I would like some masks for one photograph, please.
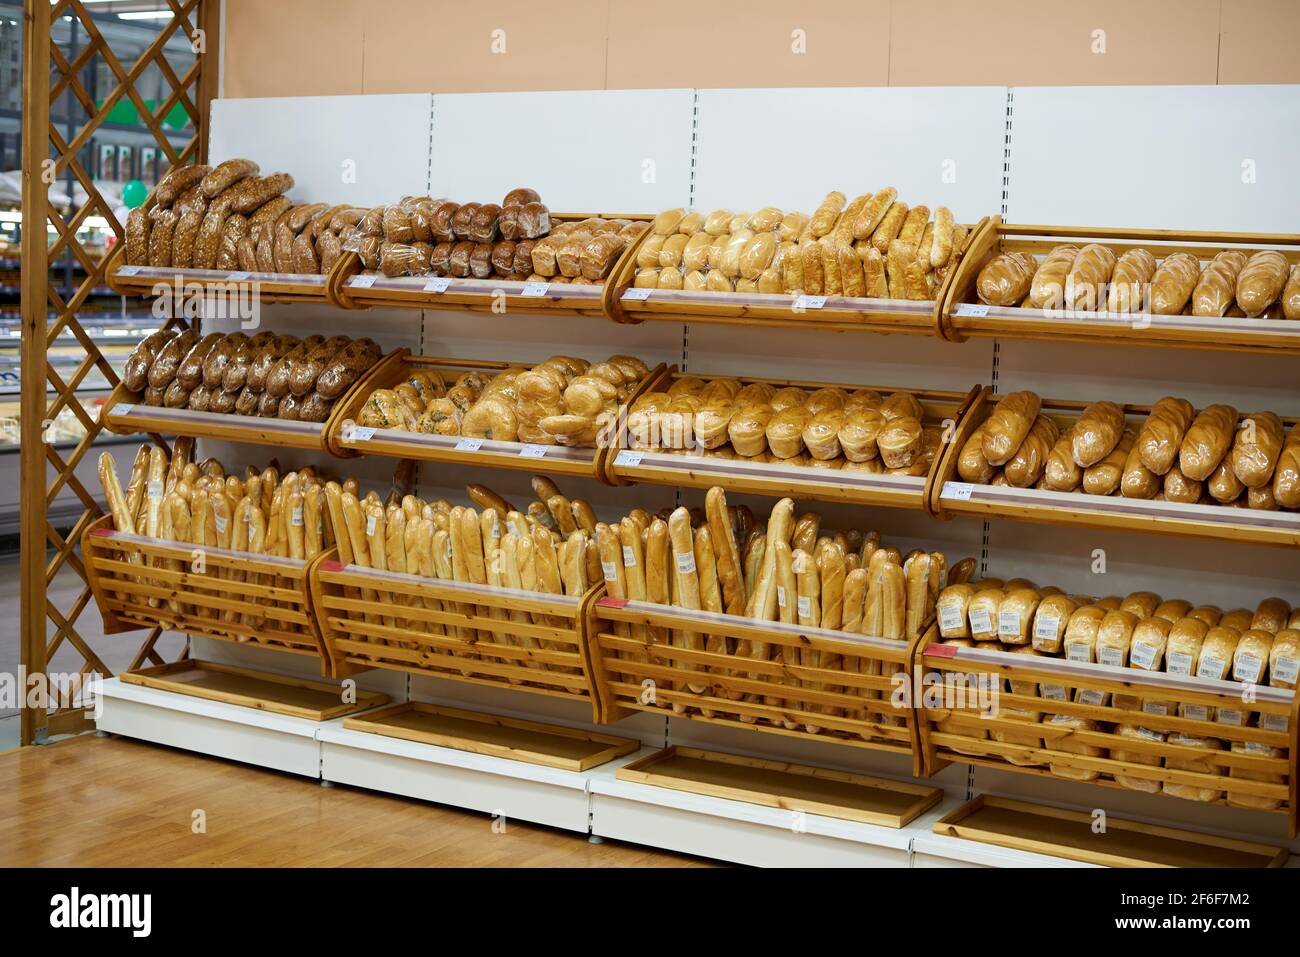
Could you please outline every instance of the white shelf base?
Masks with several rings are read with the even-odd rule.
[[[134,685],[113,678],[102,683],[101,713],[96,722],[98,730],[317,779],[320,775],[320,749],[316,738],[317,722]]]

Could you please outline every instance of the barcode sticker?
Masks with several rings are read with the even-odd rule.
[[[1054,685],[1044,684],[1040,686],[1040,692],[1042,697],[1048,700],[1059,701],[1063,702],[1067,700],[1065,687],[1061,685]]]
[[[1112,646],[1103,646],[1098,648],[1098,660],[1101,664],[1114,667],[1123,667],[1125,663],[1125,649]]]
[[[373,438],[376,430],[374,427],[353,427],[348,435],[349,441],[358,442],[368,441]]]
[[[1019,614],[1014,611],[999,611],[998,632],[999,636],[1019,637],[1021,630],[1021,623]]]
[[[635,567],[636,564],[635,553],[633,548],[629,546],[623,546],[622,550],[623,556],[623,562],[625,567]]]
[[[1226,662],[1223,658],[1215,655],[1203,655],[1200,660],[1197,674],[1197,678],[1220,679],[1224,677]]]
[[[1300,659],[1279,656],[1274,662],[1272,668],[1272,675],[1274,680],[1295,684],[1300,673]]]
[[[969,611],[969,617],[971,632],[979,634],[991,634],[995,631],[990,613],[987,608],[982,607],[978,607]]]
[[[1085,642],[1074,641],[1066,643],[1066,656],[1068,660],[1079,662],[1092,662],[1091,647]]]
[[[802,618],[806,618],[811,616],[811,596],[806,596],[802,595],[797,597],[797,613]]]
[[[1261,714],[1259,725],[1261,729],[1279,732],[1287,732],[1289,726],[1288,719],[1285,715],[1273,714]]]
[[[450,277],[435,277],[426,282],[424,289],[425,292],[441,293],[446,292],[450,285],[451,280]]]
[[[1133,665],[1144,670],[1153,670],[1155,666],[1158,648],[1144,642],[1133,645],[1130,654],[1130,658]]]
[[[626,301],[645,301],[649,299],[652,289],[648,288],[627,288],[621,298]]]
[[[1192,670],[1193,656],[1187,652],[1177,651],[1170,651],[1167,656],[1166,669],[1167,673],[1181,675],[1190,675]]]
[[[532,281],[524,283],[521,293],[523,297],[538,297],[545,296],[549,287],[549,283]]]
[[[152,499],[161,499],[164,495],[164,484],[162,480],[158,479],[148,480],[147,489],[147,498]]]
[[[601,564],[604,580],[608,582],[613,582],[617,581],[617,565],[613,562],[602,560]]]
[[[827,297],[823,295],[800,295],[795,299],[794,306],[794,310],[822,309],[827,301]]]
[[[1216,715],[1216,722],[1237,726],[1244,726],[1244,716],[1241,710],[1236,709],[1218,708]]]
[[[490,509],[491,520],[489,528],[489,537],[495,540],[501,538],[500,519],[496,509]]]
[[[366,532],[367,536],[371,536],[375,533],[377,517],[373,514],[367,516]]]
[[[228,523],[227,517],[214,511],[213,513],[215,526],[219,536],[225,533]]]
[[[479,438],[462,438],[455,444],[455,451],[472,452],[477,451],[481,448],[483,439]]]
[[[617,466],[624,466],[635,467],[641,464],[643,453],[639,451],[625,450],[620,450],[616,455],[614,463]]]
[[[1243,749],[1246,753],[1267,755],[1272,756],[1274,752],[1272,747],[1261,743],[1252,741],[1244,743]]]
[[[966,303],[962,303],[957,306],[954,315],[962,317],[984,317],[988,315],[989,309],[988,305],[984,304]]]
[[[1203,721],[1208,719],[1208,708],[1203,705],[1185,704],[1180,706],[1180,714],[1183,718]]]
[[[1033,637],[1035,643],[1040,641],[1051,642],[1057,640],[1059,635],[1060,619],[1055,616],[1039,613],[1035,618]]]
[[[303,525],[303,505],[295,505],[291,512],[291,525],[298,527]]]
[[[519,456],[522,457],[539,459],[545,457],[548,447],[544,445],[530,444],[526,444],[520,449]]]
[[[1166,734],[1155,731],[1140,726],[1135,729],[1135,733],[1139,736],[1148,740],[1161,742],[1165,741]]]
[[[677,568],[680,574],[689,574],[696,572],[696,566],[693,552],[674,552]]]
[[[377,276],[373,275],[359,275],[352,278],[349,283],[349,288],[359,288],[363,289],[373,287],[376,280]]]
[[[786,592],[784,587],[780,585],[776,585],[778,607],[782,608],[786,608]]]
[[[965,623],[961,607],[950,603],[939,607],[940,630],[947,636],[949,632],[961,632]]]
[[[1251,682],[1257,683],[1262,675],[1263,663],[1261,659],[1249,654],[1238,654],[1234,659],[1233,678],[1238,681]]]
[[[1163,716],[1168,715],[1168,707],[1164,703],[1158,702],[1148,701],[1143,703],[1142,711],[1148,714],[1158,715]]]
[[[1101,706],[1107,697],[1107,693],[1098,690],[1090,689],[1079,690],[1077,697],[1077,702],[1081,704],[1092,706]]]
[[[952,482],[946,482],[943,489],[942,497],[955,500],[960,500],[964,501],[970,499],[973,488],[972,483]]]

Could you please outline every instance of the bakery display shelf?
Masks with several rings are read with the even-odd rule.
[[[743,458],[681,452],[621,448],[610,450],[605,459],[605,479],[614,486],[639,483],[706,489],[720,484],[730,491],[778,498],[787,496],[821,501],[916,509],[927,508],[929,475],[914,476],[750,461]],[[983,392],[978,384],[966,393],[936,390],[913,390],[925,413],[923,425],[940,428],[947,436]],[[850,385],[796,380],[740,377],[742,384],[762,382],[778,387],[818,388],[871,389],[887,396],[899,387]],[[680,374],[675,366],[667,369],[642,392],[666,391]],[[707,380],[716,376],[692,372],[689,376]],[[932,475],[942,456],[937,454],[929,469]]]
[[[330,720],[384,705],[390,700],[386,694],[355,689],[347,696],[339,685],[194,659],[188,659],[154,667],[121,673],[120,678],[124,683],[317,722]]]
[[[617,768],[616,779],[787,810],[893,828],[903,828],[943,799],[942,789],[855,773],[681,746],[672,746]]]
[[[604,720],[615,721],[637,711],[674,715],[712,723],[913,756],[917,771],[914,711],[894,705],[895,673],[906,670],[918,643],[934,641],[938,630],[929,622],[912,641],[900,641],[605,596],[592,604],[586,629]]]
[[[262,555],[208,546],[201,547],[115,531],[111,516],[104,515],[88,527],[80,540],[86,576],[103,619],[105,635],[155,627],[241,644],[321,658],[321,636],[309,602],[309,572],[312,562],[286,557]],[[334,557],[332,549],[321,556]]]
[[[932,776],[952,761],[1286,815],[1291,838],[1297,834],[1297,695],[1291,690],[1055,658],[923,642],[917,648],[916,667],[935,691],[920,698],[919,753],[925,773]]]
[[[363,389],[371,376],[382,374],[385,368],[401,359],[396,351],[382,358],[356,381],[335,403],[325,422],[314,422],[170,408],[143,404],[140,393],[131,393],[119,382],[100,411],[101,421],[109,431],[123,435],[154,433],[189,436],[268,446],[296,448],[318,451],[329,451],[328,439],[333,424],[353,396]]]
[[[574,772],[582,772],[638,750],[639,741],[597,732],[412,701],[344,719],[343,729],[370,733],[438,747],[442,747]]]
[[[939,310],[952,275],[946,277],[933,300],[911,300],[653,289],[637,289],[633,285],[637,270],[637,252],[650,234],[648,230],[624,253],[605,284],[604,314],[615,322],[638,323],[649,320],[696,323],[922,335],[936,335]],[[970,228],[970,238],[986,223],[986,219]]]
[[[329,276],[328,293],[331,302],[343,308],[387,307],[517,314],[541,314],[604,317],[603,285],[509,280],[495,276],[482,279],[426,276],[389,277],[365,270],[356,252],[346,252]],[[644,214],[576,213],[553,213],[549,214],[553,223],[572,222],[594,217],[649,221],[654,217]],[[620,256],[619,263],[637,243],[633,242]]]
[[[1117,255],[1131,248],[1144,247],[1158,259],[1175,252],[1187,252],[1206,261],[1225,248],[1250,252],[1264,248],[1279,249],[1291,263],[1300,262],[1300,235],[1006,224],[993,216],[972,236],[963,257],[944,290],[938,311],[938,332],[943,339],[959,342],[973,336],[1153,346],[1300,355],[1300,323],[1271,318],[1196,317],[1189,315],[1122,314],[996,306],[979,303],[975,285],[982,266],[1001,252],[1026,251],[1041,257],[1058,244],[1098,242],[1114,249]]]
[[[1093,813],[981,794],[944,816],[932,826],[935,834],[1102,866],[1148,868],[1152,867],[1279,868],[1285,864],[1290,854],[1286,848],[1120,818],[1107,814],[1105,830],[1096,831]]]
[[[599,587],[580,597],[519,590],[374,569],[327,559],[313,565],[311,579],[312,598],[332,676],[340,678],[377,667],[513,689],[591,703],[593,715],[599,715],[584,636],[585,608],[595,601]]]
[[[547,445],[357,426],[369,395],[376,389],[392,388],[416,371],[432,371],[449,383],[465,372],[480,371],[495,373],[529,364],[487,360],[411,356],[408,350],[400,350],[365,379],[365,388],[353,390],[332,418],[327,439],[330,451],[341,458],[366,454],[485,467],[513,469],[605,480],[604,449]],[[630,397],[629,402],[648,389],[661,375],[665,367],[661,364],[650,371]]]
[[[968,407],[933,471],[928,492],[930,512],[943,519],[956,515],[995,516],[1042,524],[1149,532],[1217,540],[1288,547],[1300,546],[1300,512],[1129,498],[1118,493],[1104,496],[1044,489],[975,484],[961,481],[957,468],[961,450],[971,435],[990,415],[998,398],[985,388]],[[1077,419],[1089,403],[1071,400],[1042,399],[1041,414],[1054,418],[1062,433]],[[1145,405],[1122,405],[1129,427],[1137,431],[1152,407]],[[1298,421],[1296,417],[1281,418],[1288,430]]]
[[[254,302],[271,304],[290,303],[327,304],[326,285],[329,277],[325,275],[271,273],[130,265],[124,264],[125,244],[118,244],[106,265],[106,277],[112,292],[122,295],[149,298],[159,295],[160,286],[173,296],[188,297],[200,294],[224,297],[235,295],[242,296],[244,286]]]

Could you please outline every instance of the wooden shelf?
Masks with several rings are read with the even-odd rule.
[[[673,746],[618,768],[616,779],[721,798],[886,827],[902,828],[943,799],[943,790],[866,775],[679,746]]]
[[[1300,262],[1300,235],[1004,224],[996,215],[984,223],[971,238],[967,251],[944,290],[938,311],[938,335],[956,343],[971,337],[991,337],[1237,351],[1300,355],[1300,323],[1271,319],[1193,317],[1189,315],[1121,315],[985,305],[978,302],[975,289],[979,272],[992,257],[1006,251],[1028,251],[1040,257],[1058,244],[1098,242],[1113,248],[1117,255],[1130,248],[1143,247],[1159,259],[1173,252],[1187,252],[1206,261],[1225,248],[1250,252],[1262,248],[1278,248],[1292,263]]]
[[[979,795],[933,824],[935,834],[1110,867],[1282,867],[1289,857],[1288,849],[1207,834],[1127,820],[1107,814],[1105,831],[1096,832],[1092,814],[988,795]]]
[[[126,683],[319,722],[370,709],[388,702],[387,694],[355,690],[355,703],[344,702],[341,686],[203,661],[191,659],[124,673],[119,677]]]
[[[344,729],[367,732],[424,744],[480,754],[569,771],[582,772],[636,751],[641,745],[638,741],[601,733],[416,702],[408,702],[343,720]]]
[[[968,406],[933,472],[928,493],[930,513],[945,518],[956,515],[996,516],[1039,524],[1123,530],[1287,547],[1300,546],[1300,512],[1257,510],[1219,505],[1192,504],[1126,497],[1118,493],[1106,496],[1028,488],[972,484],[962,481],[957,471],[958,458],[967,440],[991,413],[998,397],[984,389]],[[1062,433],[1077,419],[1088,403],[1070,400],[1042,399],[1042,414],[1055,419]],[[1150,411],[1149,405],[1124,405],[1129,426],[1137,431]],[[1282,418],[1288,429],[1298,420],[1294,417]]]
[[[111,289],[121,295],[154,299],[160,286],[168,288],[176,299],[198,295],[226,297],[232,294],[243,295],[241,287],[247,284],[247,295],[259,303],[276,304],[290,303],[327,304],[328,275],[270,273],[143,266],[129,266],[124,263],[125,244],[119,243],[106,264],[106,281]],[[180,314],[179,302],[175,313]]]

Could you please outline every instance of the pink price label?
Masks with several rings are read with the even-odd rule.
[[[956,657],[958,646],[938,643],[933,643],[926,647],[924,654],[928,656],[947,658],[951,659]]]
[[[624,598],[618,598],[610,596],[606,596],[598,600],[597,606],[614,609],[623,609],[628,603],[628,599]]]

